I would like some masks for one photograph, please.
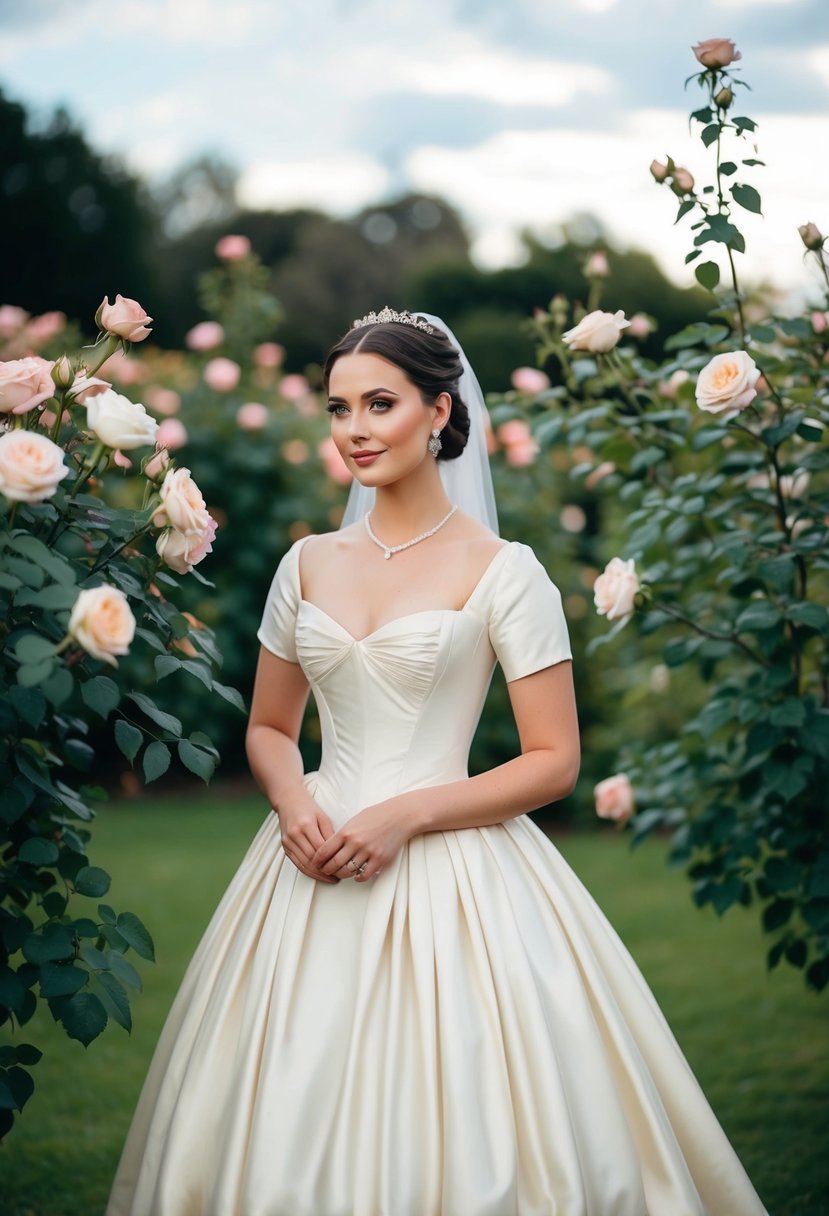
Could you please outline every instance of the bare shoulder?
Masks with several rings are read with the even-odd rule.
[[[499,550],[508,546],[509,542],[495,533],[480,521],[462,512],[458,512],[456,518],[456,526],[451,535],[453,541],[457,544],[469,547],[476,559],[485,559],[493,557]]]
[[[345,528],[327,533],[310,534],[303,542],[299,557],[301,577],[308,576],[312,578],[316,571],[329,565],[333,559],[354,556],[362,538],[362,530],[355,523]]]

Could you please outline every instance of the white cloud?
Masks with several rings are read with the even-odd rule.
[[[252,165],[245,170],[238,183],[237,196],[241,204],[253,208],[313,206],[334,214],[345,215],[377,198],[387,190],[388,174],[384,168],[368,157],[353,152],[296,161],[263,161]]]
[[[465,38],[462,44],[449,48],[440,55],[418,60],[401,55],[389,79],[398,90],[401,82],[427,94],[448,96],[457,95],[473,97],[509,106],[563,106],[582,93],[603,93],[610,89],[614,79],[600,67],[548,59],[532,59],[491,49]]]

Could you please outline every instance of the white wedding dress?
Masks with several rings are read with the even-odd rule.
[[[417,835],[381,874],[367,883],[321,884],[301,874],[283,854],[277,814],[269,812],[224,895],[191,961],[156,1049],[112,1187],[106,1216],[761,1216],[765,1212],[634,962],[594,901],[548,839],[525,815],[491,826]],[[286,554],[275,574],[258,637],[273,653],[302,665],[317,700],[323,735],[322,763],[305,781],[336,827],[364,807],[402,791],[464,779],[469,747],[497,657],[510,681],[571,657],[559,593],[527,546],[513,542],[500,548],[463,609],[412,612],[357,640],[320,608],[300,598],[298,563],[301,540]]]

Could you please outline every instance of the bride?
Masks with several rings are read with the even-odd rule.
[[[765,1212],[634,962],[586,890],[526,812],[564,797],[573,788],[580,762],[568,635],[558,591],[528,546],[499,539],[485,446],[485,409],[477,380],[440,318],[387,310],[359,319],[330,353],[325,368],[333,440],[355,479],[341,530],[296,541],[277,567],[258,634],[261,645],[247,740],[250,767],[271,806],[194,954],[155,1051],[113,1185],[106,1216],[761,1216]],[[521,745],[521,755],[478,776],[467,776],[468,751],[496,660],[504,670]],[[320,771],[304,775],[297,740],[309,689],[317,702],[324,740]]]

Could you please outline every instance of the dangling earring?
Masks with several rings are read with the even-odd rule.
[[[440,437],[440,429],[435,429],[431,431],[431,436],[427,444],[427,448],[431,455],[436,459],[442,448],[442,443]]]

